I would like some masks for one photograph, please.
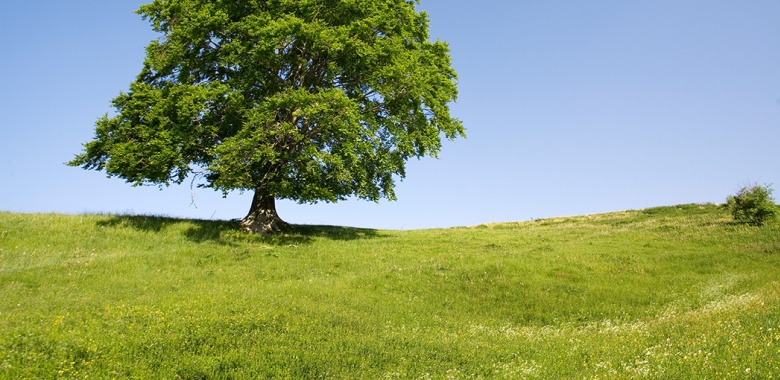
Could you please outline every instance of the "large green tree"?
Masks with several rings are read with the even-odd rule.
[[[394,199],[394,179],[405,177],[405,163],[411,157],[437,156],[443,136],[450,139],[465,135],[461,121],[450,116],[449,103],[457,98],[457,79],[446,42],[429,40],[427,14],[414,9],[418,1],[392,0],[156,0],[137,11],[161,35],[147,47],[143,69],[128,90],[111,101],[116,114],[98,119],[94,140],[84,144],[84,151],[68,164],[102,171],[136,185],[180,183],[193,174],[201,176],[201,185],[227,193],[234,190],[255,191],[252,205],[241,225],[254,232],[278,231],[284,224],[276,212],[275,199],[291,199],[302,203],[333,202],[352,196],[367,200]]]

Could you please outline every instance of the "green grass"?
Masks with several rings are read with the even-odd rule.
[[[685,205],[606,214],[460,228],[411,231],[391,231],[302,225],[284,236],[262,237],[238,232],[230,222],[183,220],[142,216],[17,214],[0,212],[0,379],[83,378],[253,379],[264,378],[387,378],[669,379],[780,378],[780,223],[774,222],[762,228],[733,224],[726,210],[714,205]]]

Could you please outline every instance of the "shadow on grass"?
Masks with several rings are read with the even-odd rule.
[[[109,219],[96,222],[100,227],[117,227],[126,226],[140,231],[153,232],[159,232],[176,225],[186,225],[183,234],[186,239],[195,242],[211,242],[228,245],[233,245],[240,242],[245,243],[258,243],[281,246],[289,245],[310,244],[314,238],[321,238],[340,241],[375,238],[379,236],[376,230],[372,229],[334,226],[299,225],[290,225],[287,231],[278,234],[266,235],[252,234],[241,229],[237,221],[222,221],[187,219],[181,219],[158,216],[130,215],[112,215]]]
[[[336,226],[314,225],[291,225],[289,233],[310,237],[320,237],[332,240],[355,240],[382,237],[375,229],[348,227]]]

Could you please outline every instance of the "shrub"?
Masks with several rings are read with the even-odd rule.
[[[777,215],[777,208],[771,195],[773,191],[770,185],[752,185],[743,187],[737,194],[728,197],[726,205],[731,212],[735,220],[740,223],[745,223],[755,226],[762,226]]]

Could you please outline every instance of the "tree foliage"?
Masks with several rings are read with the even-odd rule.
[[[740,223],[746,223],[755,226],[761,226],[770,220],[776,217],[777,211],[777,207],[772,197],[773,189],[768,185],[753,185],[742,187],[739,192],[735,195],[728,197],[726,205],[731,212],[735,220]]]
[[[102,171],[136,185],[181,183],[194,171],[203,175],[202,186],[224,191],[251,190],[265,198],[285,198],[300,202],[337,201],[352,196],[367,200],[394,199],[394,179],[405,177],[405,163],[411,157],[436,156],[442,147],[441,138],[465,136],[461,121],[450,116],[449,103],[457,98],[457,79],[446,42],[429,40],[427,14],[415,10],[415,0],[156,0],[137,11],[162,35],[148,45],[142,71],[128,90],[111,101],[117,113],[97,120],[94,140],[69,164]]]

